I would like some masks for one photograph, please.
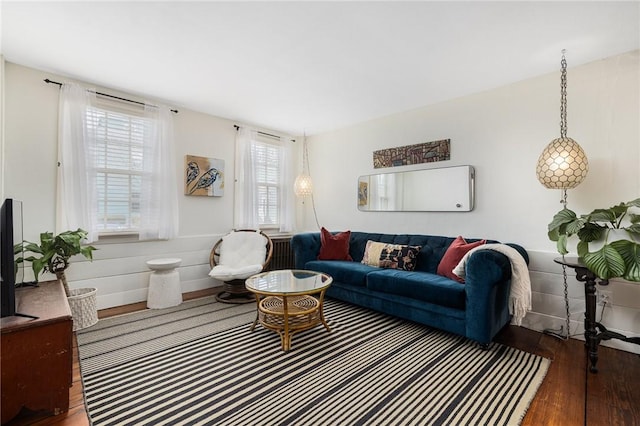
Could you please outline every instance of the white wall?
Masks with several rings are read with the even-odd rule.
[[[179,193],[179,238],[169,241],[140,242],[123,244],[93,244],[100,249],[95,252],[93,263],[77,257],[67,273],[71,288],[98,287],[98,305],[99,309],[146,300],[149,271],[145,264],[146,260],[162,257],[179,257],[183,259],[180,271],[183,293],[222,284],[207,276],[210,249],[216,241],[233,227],[233,194],[235,122],[188,110],[179,107],[179,114],[174,115],[177,186]],[[61,82],[65,81],[64,77],[7,62],[4,72],[6,106],[5,111],[5,168],[2,174],[5,197],[22,200],[24,213],[24,239],[38,241],[40,232],[55,231],[55,215],[57,140],[58,86],[42,82],[46,78]],[[184,158],[186,154],[223,159],[225,163],[225,192],[223,197],[199,197],[183,195]],[[112,89],[90,86],[107,93],[140,100],[129,94],[116,92]]]
[[[309,157],[319,223],[331,230],[349,229],[374,232],[427,234],[453,236],[484,237],[522,244],[530,252],[535,311],[527,316],[526,326],[537,330],[558,326],[565,320],[561,268],[552,261],[557,255],[554,244],[547,239],[546,228],[553,214],[560,209],[560,191],[546,190],[538,181],[535,174],[536,161],[543,149],[551,140],[560,136],[559,87],[560,71],[497,89],[390,116],[309,138]],[[635,51],[568,70],[568,135],[579,142],[587,154],[590,164],[589,174],[580,186],[569,192],[569,207],[580,214],[640,197],[640,84],[639,52]],[[451,138],[451,160],[423,166],[432,167],[470,164],[476,168],[476,208],[470,213],[406,213],[362,212],[357,209],[357,177],[361,175],[390,170],[399,171],[417,167],[399,167],[391,169],[373,169],[372,152],[379,149],[413,144]],[[611,328],[627,334],[640,335],[640,285],[615,281],[608,288],[613,291],[614,307],[605,311],[603,322]],[[572,273],[569,277],[573,324],[572,331],[581,332],[584,307],[583,288]],[[316,230],[312,212],[305,210],[305,229]],[[613,344],[638,352],[637,345]]]

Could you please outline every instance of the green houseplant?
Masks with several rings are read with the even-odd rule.
[[[548,235],[550,240],[557,242],[557,249],[560,254],[564,255],[568,253],[567,248],[568,239],[574,235],[578,237],[577,251],[579,256],[587,268],[600,278],[606,280],[612,278],[621,277],[626,280],[640,282],[640,214],[633,213],[631,209],[640,207],[640,198],[605,209],[595,209],[589,214],[578,216],[566,207],[556,213],[548,227]]]
[[[31,262],[36,282],[41,272],[47,272],[53,273],[63,284],[67,297],[71,296],[66,278],[65,271],[69,265],[69,259],[75,255],[82,255],[87,259],[92,260],[92,252],[97,249],[92,246],[82,246],[81,243],[87,236],[87,232],[81,229],[74,231],[65,231],[55,236],[50,232],[40,233],[40,244],[24,241],[23,246],[24,251],[33,253],[40,256],[30,256],[23,259],[23,261]]]
[[[93,325],[98,321],[97,314],[96,288],[83,288],[70,290],[66,279],[65,270],[70,266],[69,261],[72,256],[81,255],[90,260],[94,259],[92,253],[96,248],[92,246],[84,246],[80,243],[86,239],[87,232],[81,229],[74,231],[66,231],[54,236],[51,232],[40,233],[40,244],[27,241],[22,242],[23,251],[34,253],[30,257],[18,258],[19,262],[31,262],[36,282],[41,272],[51,272],[62,282],[72,314],[73,322],[73,332]]]

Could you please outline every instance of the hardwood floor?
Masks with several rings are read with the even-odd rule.
[[[604,347],[599,348],[598,374],[588,373],[586,352],[583,341],[572,339],[565,341],[520,327],[506,326],[498,336],[495,341],[549,358],[552,362],[547,375],[530,406],[521,426],[560,425],[564,426],[579,425],[597,426],[602,425],[640,425],[640,355]],[[84,404],[77,349],[74,342],[73,384],[70,390],[70,408],[68,412],[55,416],[49,416],[45,413],[23,412],[8,425],[71,426],[89,426]],[[144,302],[100,311],[98,317],[103,318],[144,309],[147,305]],[[215,293],[212,289],[185,294],[185,300],[201,297]]]

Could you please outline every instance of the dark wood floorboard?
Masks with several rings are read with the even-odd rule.
[[[587,359],[583,341],[572,339],[565,341],[520,327],[506,326],[496,338],[497,342],[545,357],[552,360],[548,373],[523,419],[522,426],[559,425],[565,426],[580,425],[594,426],[605,425],[640,425],[640,355],[604,347],[599,348],[599,372],[595,374],[587,373]],[[8,425],[14,426],[27,425],[50,426],[89,426],[85,408],[76,347],[74,342],[74,361],[73,384],[70,390],[70,410],[55,417],[44,413],[23,412]],[[98,317],[103,318],[144,309],[147,305],[143,302],[100,311]],[[215,294],[216,288],[185,294],[185,300]]]

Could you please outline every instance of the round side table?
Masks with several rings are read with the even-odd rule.
[[[176,306],[182,303],[182,296],[179,273],[176,269],[180,264],[182,260],[178,258],[170,258],[166,259],[156,259],[145,262],[152,271],[149,280],[147,304],[148,309],[161,309]]]

